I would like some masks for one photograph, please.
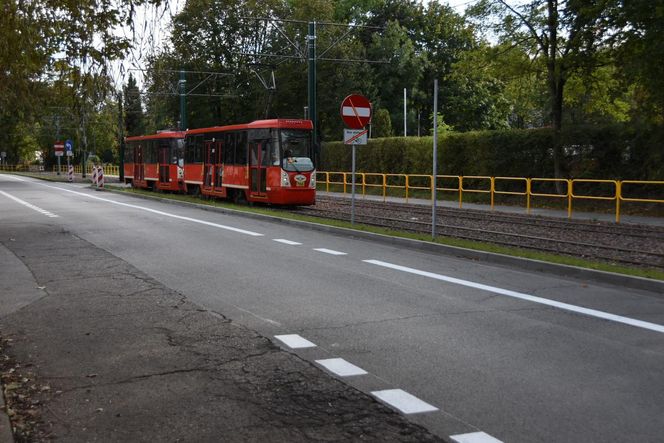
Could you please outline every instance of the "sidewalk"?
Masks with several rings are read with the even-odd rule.
[[[0,242],[0,368],[7,405],[17,413],[11,418],[21,440],[40,441],[55,438],[64,441],[265,441],[278,442],[331,441],[392,441],[421,442],[441,440],[365,394],[332,377],[296,355],[281,350],[268,339],[188,301],[186,297],[171,290],[120,259],[64,231],[43,225],[3,227]],[[0,441],[6,436],[0,413]]]

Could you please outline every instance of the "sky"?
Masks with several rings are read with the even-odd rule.
[[[129,37],[135,43],[125,59],[112,65],[111,72],[116,87],[119,91],[127,82],[130,71],[135,77],[140,89],[143,84],[143,70],[147,65],[148,56],[160,50],[169,37],[170,18],[181,10],[187,0],[168,0],[166,6],[143,6],[137,9],[134,30],[124,27],[117,30],[118,35]],[[479,0],[441,0],[449,5],[459,13],[463,13],[466,8]]]

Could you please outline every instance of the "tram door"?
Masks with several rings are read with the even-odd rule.
[[[159,170],[159,183],[168,183],[170,179],[170,152],[169,145],[168,141],[164,142],[161,142],[159,146],[158,156]]]
[[[144,167],[143,145],[139,144],[135,146],[134,153],[134,181],[144,181],[144,170],[143,165]]]
[[[250,193],[252,197],[266,198],[266,182],[267,170],[266,166],[268,160],[266,151],[268,144],[267,140],[257,140],[249,142],[250,166]]]
[[[204,177],[204,188],[211,188],[213,184],[214,170],[214,166],[216,155],[216,143],[209,141],[211,142],[205,142],[205,154]]]
[[[214,186],[215,190],[220,191],[223,185],[223,174],[224,170],[223,163],[223,149],[222,142],[216,142],[214,160],[215,158],[215,165]]]

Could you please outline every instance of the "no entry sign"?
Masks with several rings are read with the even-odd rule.
[[[371,104],[367,98],[361,95],[353,94],[347,97],[342,101],[341,108],[341,116],[346,126],[351,129],[362,129],[370,122],[372,113]]]

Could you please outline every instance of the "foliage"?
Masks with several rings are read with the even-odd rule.
[[[612,125],[569,126],[561,131],[562,150],[566,163],[570,165],[564,177],[569,178],[664,180],[664,154],[660,148],[664,143],[664,127],[635,128],[631,125]],[[552,148],[553,129],[475,131],[463,133],[443,131],[439,137],[439,174],[526,177],[550,177],[553,161]],[[368,145],[357,151],[357,171],[362,172],[377,172],[397,174],[430,174],[433,137],[370,138]],[[348,147],[339,142],[324,143],[320,170],[335,171],[350,171],[350,157]]]
[[[392,125],[390,115],[388,110],[383,108],[375,110],[371,123],[372,132],[372,136],[376,138],[391,137],[393,134]]]
[[[130,72],[127,85],[124,89],[124,123],[127,136],[133,136],[145,134],[145,128],[142,104],[140,92],[135,79]]]

